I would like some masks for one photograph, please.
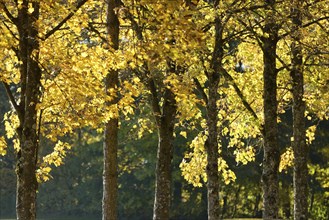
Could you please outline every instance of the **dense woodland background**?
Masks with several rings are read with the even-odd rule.
[[[138,1],[104,0],[8,0],[0,2],[0,150],[0,217],[15,217],[19,220],[35,220],[37,216],[78,216],[105,220],[126,219],[204,219],[213,220],[238,217],[279,218],[301,220],[314,219],[327,220],[329,215],[329,28],[329,6],[325,0],[291,1],[189,0],[144,0]]]

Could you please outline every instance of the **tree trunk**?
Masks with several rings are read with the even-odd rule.
[[[117,137],[118,131],[118,118],[114,118],[107,122],[104,134],[104,156],[103,179],[103,203],[102,207],[103,211],[103,220],[113,220],[117,219],[117,200],[118,194],[117,171],[117,157],[118,141]]]
[[[264,138],[264,147],[263,170],[262,174],[263,192],[263,204],[264,206],[263,219],[278,219],[279,201],[278,169],[280,158],[277,138],[278,134],[277,117],[277,80],[276,57],[276,53],[278,30],[276,26],[274,11],[275,0],[266,1],[270,8],[267,13],[266,23],[264,29],[267,36],[262,38],[262,44],[264,68],[263,70],[264,86],[263,88],[264,92],[264,128],[263,132]]]
[[[279,204],[278,197],[279,188],[278,186],[278,182],[279,152],[277,138],[278,131],[277,128],[277,110],[276,87],[276,74],[275,61],[276,45],[273,45],[272,42],[264,42],[264,103],[264,147],[263,170],[262,176],[263,188],[263,196],[264,212],[263,219],[274,219],[278,218],[278,208]]]
[[[117,220],[117,201],[118,195],[117,164],[118,136],[118,112],[116,112],[114,117],[109,120],[105,125],[103,153],[104,153],[103,172],[103,189],[102,212],[102,220]],[[119,2],[115,0],[109,0],[107,3],[107,30],[109,37],[109,43],[111,47],[116,51],[119,47],[119,21],[114,9],[119,6]],[[113,91],[117,91],[119,82],[117,70],[110,70],[105,82],[106,86],[106,92],[114,98],[106,105],[117,105],[118,100],[117,93],[113,94]]]
[[[163,98],[164,100],[161,117],[158,117],[157,123],[158,127],[158,131],[159,139],[157,157],[156,174],[155,193],[155,197],[153,215],[153,220],[168,220],[170,216],[169,215],[171,200],[171,181],[172,177],[171,170],[171,163],[173,156],[174,127],[176,114],[176,104],[175,97],[173,93],[170,89],[165,89]],[[155,113],[158,112],[156,109]]]
[[[207,176],[208,213],[208,220],[218,220],[220,216],[219,193],[219,182],[218,161],[219,157],[218,146],[218,129],[217,125],[218,121],[218,112],[217,101],[220,99],[218,91],[219,85],[220,80],[221,62],[223,55],[222,29],[221,22],[218,16],[215,19],[215,45],[212,57],[211,67],[212,69],[208,74],[209,89],[207,107],[206,105],[207,116],[206,120],[207,120],[208,135],[205,144],[205,148],[207,156],[207,166],[206,170]],[[219,1],[216,1],[214,7],[217,7]]]
[[[23,1],[22,6],[18,11],[17,27],[19,34],[19,47],[18,54],[19,58],[22,62],[20,69],[21,78],[20,81],[21,90],[20,95],[20,103],[18,104],[13,100],[11,100],[14,107],[15,106],[16,111],[19,118],[20,124],[17,132],[20,143],[20,149],[17,155],[17,163],[16,167],[17,181],[16,205],[17,217],[18,220],[36,220],[36,191],[38,186],[36,176],[36,167],[38,151],[39,139],[37,131],[37,111],[36,106],[39,102],[41,81],[41,70],[38,65],[38,55],[39,45],[37,39],[38,31],[35,24],[39,17],[39,3],[33,1],[32,5],[34,12],[30,14],[28,12],[28,1]],[[35,53],[32,59],[32,52]]]
[[[219,184],[218,161],[219,157],[218,146],[218,142],[217,138],[218,136],[217,129],[218,115],[218,111],[216,103],[218,95],[218,79],[213,82],[209,82],[209,95],[207,107],[207,117],[208,135],[207,139],[205,143],[205,147],[207,155],[207,166],[206,170],[207,176],[207,184],[208,206],[208,220],[218,220],[220,215],[219,196]]]
[[[37,114],[36,105],[39,101],[39,95],[40,81],[41,71],[37,66],[34,71],[31,69],[28,74],[30,78],[27,84],[26,102],[23,126],[19,136],[20,144],[21,149],[17,156],[17,167],[16,171],[17,175],[17,195],[16,200],[17,220],[32,220],[36,219],[36,192],[38,184],[36,178],[36,168],[39,140],[37,130]]]
[[[302,1],[292,0],[292,17],[293,29],[297,28],[293,35],[293,41],[291,46],[292,50],[292,69],[290,73],[292,80],[293,108],[293,137],[294,139],[292,144],[294,153],[294,170],[293,174],[294,196],[294,220],[304,220],[308,219],[308,174],[307,163],[308,151],[306,143],[306,130],[304,113],[305,115],[305,103],[303,100],[304,91],[303,86],[304,86],[303,71],[303,61],[301,39],[301,33],[299,29],[302,24],[302,12],[301,14]]]

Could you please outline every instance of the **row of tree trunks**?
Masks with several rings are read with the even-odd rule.
[[[118,204],[117,202],[118,198],[118,164],[117,160],[118,144],[118,109],[114,108],[112,109],[116,109],[115,117],[110,119],[105,125],[104,136],[104,142],[103,151],[104,155],[103,168],[103,189],[102,212],[102,220],[116,220],[118,216],[117,210]],[[107,3],[107,33],[109,37],[109,45],[112,49],[117,50],[119,49],[119,27],[120,25],[119,20],[115,12],[115,8],[119,6],[120,2],[116,0],[108,0]],[[118,70],[110,70],[106,79],[105,83],[106,91],[108,95],[113,96],[113,100],[106,104],[109,106],[113,105],[116,106],[118,101],[117,93],[113,95],[113,91],[117,91],[119,85]]]
[[[278,39],[278,28],[273,16],[276,0],[266,1],[269,7],[264,29],[268,37],[261,38],[263,45],[263,55],[264,69],[263,73],[264,79],[264,154],[262,179],[263,183],[263,200],[264,208],[263,219],[277,219],[279,206],[278,189],[279,191],[278,182],[279,150],[277,139],[278,132],[277,129],[277,97],[276,99],[277,86],[276,51]],[[291,68],[290,75],[292,79],[293,111],[293,140],[292,144],[294,153],[294,171],[293,175],[294,195],[294,219],[299,220],[308,218],[308,189],[307,185],[308,179],[308,171],[307,167],[308,149],[306,142],[305,111],[306,106],[303,100],[304,90],[303,67],[303,60],[301,40],[302,36],[300,29],[302,26],[302,1],[291,0],[291,9],[292,31],[293,40],[291,46]]]

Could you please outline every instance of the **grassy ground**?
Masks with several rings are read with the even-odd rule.
[[[41,218],[39,219],[37,220],[97,220],[99,219],[83,218]],[[233,218],[231,219],[223,219],[226,220],[261,220],[261,218]],[[14,219],[0,219],[1,220],[16,220]]]
[[[87,218],[39,218],[36,220],[100,220],[95,218],[85,217]],[[226,220],[261,220],[261,218],[233,218],[231,219],[223,219]],[[8,218],[4,219],[0,219],[1,220],[14,220],[16,219],[11,219]]]
[[[64,218],[37,218],[37,220],[100,220],[96,218],[84,217],[80,217],[76,218],[72,217],[66,217],[68,218],[62,217]],[[11,219],[7,218],[3,219],[0,218],[0,220],[14,220],[16,219]]]

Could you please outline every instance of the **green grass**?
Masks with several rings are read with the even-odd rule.
[[[84,217],[62,217],[64,218],[58,217],[60,218],[37,218],[37,220],[100,220],[96,218]],[[14,220],[16,219],[11,219],[5,218],[7,219],[0,219],[1,220]]]
[[[36,220],[98,220],[97,218],[83,217],[76,217],[78,218],[70,217],[64,217],[62,218],[39,218]],[[261,220],[261,218],[235,218],[233,219],[223,219],[226,220]],[[1,220],[14,220],[16,219],[11,219],[8,218],[4,219],[0,219]]]
[[[234,218],[232,219],[223,219],[226,220],[263,220],[260,218]]]

